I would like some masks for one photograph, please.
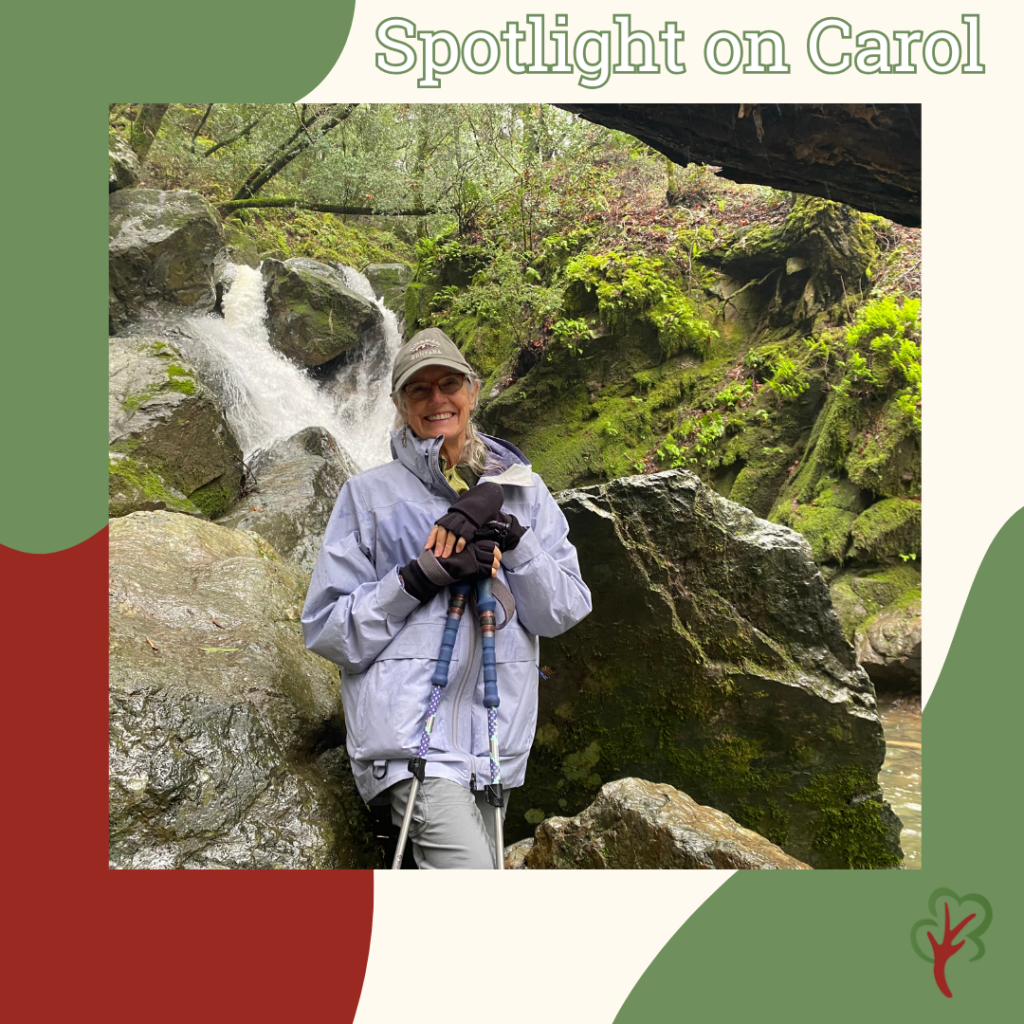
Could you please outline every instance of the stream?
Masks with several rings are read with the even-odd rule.
[[[918,702],[898,699],[891,702],[879,701],[879,713],[883,726],[887,752],[878,778],[885,796],[904,825],[901,842],[905,857],[903,866],[908,869],[921,869],[922,821],[921,784],[921,712]]]

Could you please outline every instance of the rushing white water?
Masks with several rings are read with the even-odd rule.
[[[223,318],[212,315],[188,318],[186,335],[174,341],[220,397],[230,426],[247,458],[255,451],[312,425],[329,430],[362,470],[390,460],[389,430],[395,413],[389,396],[390,366],[401,341],[394,314],[378,303],[365,276],[345,267],[346,285],[375,302],[384,314],[383,337],[371,331],[361,341],[351,363],[332,380],[318,383],[301,368],[271,347],[268,337],[262,275],[248,266],[230,266],[225,277],[231,285],[223,300]]]
[[[371,339],[363,339],[361,354],[341,370],[327,388],[335,397],[348,449],[358,465],[365,468],[390,461],[390,431],[395,421],[395,409],[390,397],[390,375],[395,356],[402,342],[395,314],[377,301],[367,277],[346,266],[342,271],[347,286],[375,303],[384,315],[384,345],[373,345]]]

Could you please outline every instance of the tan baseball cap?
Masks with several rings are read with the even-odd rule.
[[[440,366],[460,373],[473,374],[473,370],[454,343],[439,328],[431,327],[419,332],[403,345],[396,356],[392,373],[392,395],[396,395],[401,388],[421,369],[427,366]]]

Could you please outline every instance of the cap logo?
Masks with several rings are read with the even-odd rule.
[[[425,340],[418,345],[408,353],[412,356],[422,352],[440,352],[441,350],[439,345],[435,341]]]

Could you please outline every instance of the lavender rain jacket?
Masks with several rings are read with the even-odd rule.
[[[420,440],[410,430],[392,432],[393,462],[358,474],[344,484],[327,527],[302,614],[306,647],[340,666],[349,752],[357,788],[365,801],[410,775],[406,764],[418,749],[447,611],[448,589],[422,605],[401,586],[398,568],[418,557],[434,523],[457,497],[439,469],[438,456],[443,438]],[[537,719],[539,636],[555,637],[581,620],[591,611],[591,594],[581,578],[575,549],[569,542],[567,521],[542,481],[519,450],[499,439],[481,435],[499,468],[488,468],[483,478],[503,485],[504,508],[528,528],[516,548],[504,554],[498,576],[514,595],[516,609],[509,624],[495,633],[499,696],[498,725],[503,786],[522,786]],[[468,788],[482,788],[490,779],[479,626],[468,612],[460,627],[447,686],[443,690],[426,764],[426,776],[449,778]]]

